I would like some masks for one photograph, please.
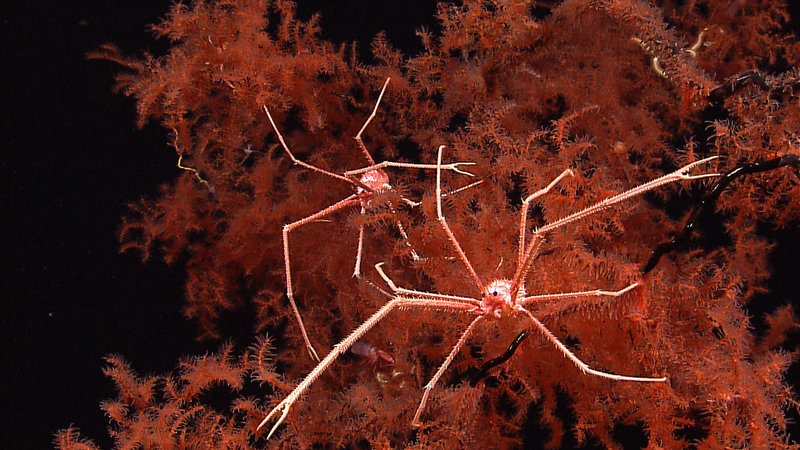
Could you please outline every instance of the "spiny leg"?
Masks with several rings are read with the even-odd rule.
[[[388,167],[412,168],[425,169],[436,169],[437,165],[433,164],[419,164],[398,162],[384,161],[380,163],[375,162],[362,140],[362,135],[375,116],[391,78],[387,78],[382,88],[371,113],[355,137],[355,139],[370,164],[369,166],[355,170],[345,172],[344,176],[349,177],[373,170],[379,170]],[[454,163],[444,166],[448,169],[471,176],[474,174],[459,169],[458,165],[474,165],[474,163]]]
[[[382,268],[384,263],[382,262],[375,265],[375,269],[390,288],[395,296],[408,296],[414,298],[426,298],[436,300],[442,300],[453,301],[472,305],[473,309],[477,310],[481,303],[478,299],[457,296],[412,290],[400,287],[397,286],[384,272]]]
[[[525,297],[518,302],[521,305],[529,307],[535,307],[536,317],[544,317],[561,314],[565,312],[584,307],[604,304],[611,300],[619,297],[639,286],[639,282],[635,282],[617,291],[596,290],[562,293],[537,295]]]
[[[532,262],[544,240],[543,236],[538,234],[534,234],[531,240],[530,246],[531,250],[525,253],[521,256],[516,268],[515,273],[512,279],[511,296],[512,299],[516,299],[518,294],[524,285],[524,281],[530,269]]]
[[[420,259],[419,255],[418,255],[410,241],[409,237],[404,228],[400,220],[396,220],[396,225],[403,239],[405,244],[410,250],[411,255],[413,261],[419,261]],[[397,213],[394,207],[391,207],[391,214],[396,215]]]
[[[290,150],[273,119],[266,105],[262,106],[273,128],[276,133],[283,148],[293,162],[293,163],[301,166],[313,171],[327,175],[334,178],[342,180],[350,184],[353,184],[353,180],[338,174],[328,171],[305,162],[296,158]]]
[[[432,164],[422,164],[408,163],[385,161],[380,163],[376,163],[363,142],[362,137],[363,133],[376,115],[378,109],[391,78],[387,78],[382,88],[371,113],[355,137],[355,139],[358,143],[360,148],[369,162],[369,166],[355,170],[345,172],[344,176],[349,177],[373,170],[377,170],[390,167],[429,169],[436,169],[438,165]],[[458,165],[473,165],[476,163],[468,162],[447,164],[443,166],[444,168],[468,175],[473,177],[473,174],[459,169]]]
[[[423,396],[412,421],[412,426],[419,427],[421,424],[419,420],[430,393],[444,372],[449,366],[466,341],[477,323],[485,317],[483,314],[474,319],[462,334],[458,341],[451,350],[448,356],[431,379],[424,389]],[[480,301],[472,298],[470,298],[411,290],[399,287],[382,271],[382,263],[375,266],[380,275],[395,293],[401,295],[407,295],[418,298],[423,297],[461,302],[467,305],[474,305],[469,312],[480,313]]]
[[[481,184],[486,180],[482,179],[466,185],[459,188],[454,189],[450,191],[446,192],[442,194],[442,198],[446,198],[450,196],[454,196],[454,195],[464,191],[472,188]]]
[[[391,311],[396,308],[424,308],[445,309],[470,313],[474,313],[474,306],[465,303],[445,300],[395,297],[377,311],[339,343],[335,345],[331,351],[295,388],[291,393],[274,408],[262,421],[257,427],[258,431],[274,416],[281,412],[280,416],[268,434],[267,439],[271,437],[278,427],[285,419],[291,407],[305,391],[335,360],[345,352]]]
[[[565,293],[547,294],[528,296],[521,299],[518,303],[524,306],[534,302],[537,302],[551,300],[558,300],[572,298],[601,297],[601,296],[612,297],[619,297],[638,286],[639,282],[635,282],[620,290],[616,291],[607,291],[598,289],[594,290],[571,292]]]
[[[345,176],[352,177],[373,170],[380,170],[389,167],[413,169],[419,169],[434,170],[440,167],[444,170],[449,170],[469,176],[473,176],[475,175],[461,168],[461,166],[470,166],[476,164],[473,162],[458,162],[439,165],[437,164],[411,163],[388,161],[385,161],[365,167],[345,172]]]
[[[362,260],[362,256],[364,237],[364,225],[363,223],[359,225],[359,234],[357,246],[357,252],[354,270],[353,277],[361,279],[360,268]],[[399,220],[396,220],[396,225],[406,246],[410,248],[413,261],[418,261],[420,257],[414,249],[402,224]],[[362,217],[366,213],[366,209],[362,205],[361,212]],[[392,207],[391,212],[394,216],[397,213],[394,207]]]
[[[560,352],[577,366],[582,372],[591,374],[600,377],[620,381],[649,382],[663,382],[668,379],[665,377],[656,378],[625,376],[601,371],[590,368],[587,364],[582,361],[575,355],[550,332],[548,328],[541,322],[529,311],[524,308],[520,305],[516,305],[515,310],[525,314],[531,321]]]
[[[553,188],[563,179],[567,176],[574,176],[572,169],[565,169],[562,173],[555,178],[548,186],[530,195],[523,200],[521,212],[519,235],[518,256],[518,267],[522,265],[523,256],[525,247],[525,237],[527,225],[527,216],[530,203],[535,199],[548,193]]]
[[[370,115],[367,119],[358,133],[355,137],[355,141],[356,140],[369,163],[373,165],[376,164],[365,145],[361,137],[363,133],[369,124],[376,115],[378,108],[390,80],[390,77],[387,77],[381,90],[375,105]]]
[[[321,361],[310,342],[302,319],[294,299],[291,271],[290,255],[289,248],[289,232],[298,227],[331,214],[347,207],[356,205],[359,201],[356,194],[354,194],[338,202],[300,220],[299,220],[283,226],[283,244],[287,292],[287,296],[301,331],[305,344],[310,355],[315,361]]]
[[[364,225],[363,223],[359,225],[359,233],[357,245],[357,252],[354,270],[353,277],[360,279],[360,269],[362,257],[362,253],[364,236]],[[361,212],[362,218],[366,211],[363,205],[361,208]]]
[[[547,193],[561,180],[567,176],[574,176],[574,174],[570,169],[566,169],[547,186],[524,199],[521,212],[518,251],[518,259],[516,269],[512,281],[511,298],[516,298],[523,285],[531,266],[532,262],[537,254],[541,245],[544,241],[544,235],[539,233],[534,233],[528,249],[525,248],[525,237],[527,226],[527,217],[529,206],[531,201]]]
[[[535,251],[536,238],[543,236],[548,232],[553,230],[581,220],[591,215],[617,204],[641,195],[651,190],[666,184],[682,180],[693,180],[720,176],[716,173],[712,173],[695,175],[690,175],[689,171],[700,165],[718,158],[717,156],[713,156],[686,165],[673,172],[608,198],[577,212],[543,226],[534,232],[532,240],[528,245],[523,256],[523,260],[530,262],[532,255]]]
[[[420,403],[413,418],[412,423],[412,427],[418,427],[422,424],[419,421],[421,414],[426,404],[430,392],[434,387],[444,372],[449,366],[464,344],[478,322],[486,316],[482,315],[475,318],[465,330],[457,342],[453,347],[445,360],[431,379],[424,388],[424,392]]]
[[[663,185],[682,180],[693,180],[713,177],[717,177],[721,174],[715,173],[708,173],[695,175],[691,175],[687,172],[700,165],[718,158],[717,156],[712,156],[686,165],[673,172],[651,181],[625,191],[621,193],[605,199],[593,205],[571,215],[541,227],[537,232],[544,233],[582,219],[597,212],[616,204],[636,197]]]
[[[481,184],[486,180],[479,180],[469,184],[449,191],[442,194],[442,198],[446,198],[454,195]],[[402,196],[401,201],[407,205],[412,208],[417,207],[422,203],[420,202],[415,202]]]
[[[442,200],[441,183],[442,155],[443,148],[446,146],[442,145],[438,148],[437,165],[437,186],[436,190],[437,212],[437,217],[439,222],[450,240],[451,244],[455,247],[460,259],[469,271],[481,293],[485,291],[484,286],[460,245],[447,223],[442,211],[441,198]]]

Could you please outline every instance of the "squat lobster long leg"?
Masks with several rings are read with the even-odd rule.
[[[694,180],[712,177],[718,177],[719,173],[692,175],[688,174],[691,170],[700,165],[718,159],[715,155],[686,165],[673,172],[656,179],[603,200],[591,206],[541,227],[535,231],[531,240],[518,262],[517,270],[513,280],[513,291],[515,295],[521,287],[539,244],[546,233],[553,230],[581,220],[586,217],[601,211],[621,202],[634,198],[660,186],[680,180]],[[524,242],[524,224],[521,228],[520,243]],[[564,176],[563,172],[555,181],[559,180]],[[527,208],[523,208],[523,213],[527,212]],[[523,216],[523,224],[526,218]]]
[[[475,314],[477,310],[473,304],[454,300],[444,300],[437,298],[414,298],[397,296],[388,302],[363,323],[340,342],[334,346],[330,353],[305,377],[301,383],[262,420],[257,429],[262,427],[279,412],[282,413],[266,438],[269,439],[288,414],[290,408],[304,392],[328,366],[357,342],[361,337],[395,308],[431,308],[458,311]],[[375,267],[380,269],[380,264]]]
[[[283,235],[283,245],[287,294],[290,304],[301,331],[305,344],[310,356],[315,360],[319,362],[319,357],[310,342],[301,316],[294,299],[294,295],[291,272],[291,266],[289,256],[289,232],[298,227],[310,222],[314,221],[348,207],[357,205],[359,202],[358,196],[354,194],[322,210],[290,224],[284,225],[282,233]]]

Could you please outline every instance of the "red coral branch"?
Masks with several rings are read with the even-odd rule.
[[[349,186],[317,173],[291,169],[262,110],[266,103],[297,158],[336,174],[362,165],[363,154],[353,140],[374,104],[374,89],[391,75],[392,87],[362,139],[378,160],[430,162],[438,145],[446,145],[454,161],[472,161],[481,183],[463,191],[456,177],[443,178],[448,222],[477,273],[512,278],[521,200],[569,168],[577,177],[530,205],[530,221],[540,226],[698,159],[719,155],[719,172],[751,162],[799,154],[798,122],[797,69],[740,83],[730,77],[757,69],[771,72],[798,64],[800,45],[784,28],[788,14],[782,2],[664,2],[659,6],[634,0],[567,1],[546,7],[522,0],[476,1],[438,6],[439,31],[419,31],[424,50],[408,57],[383,34],[374,39],[372,65],[357,61],[352,48],[321,39],[319,15],[300,21],[289,1],[233,0],[179,5],[153,30],[173,43],[167,55],[129,58],[108,45],[91,56],[119,62],[127,71],[118,77],[118,88],[138,101],[139,125],[154,119],[173,133],[173,146],[184,172],[155,199],[135,201],[119,232],[122,246],[187,267],[186,314],[199,320],[202,335],[217,338],[220,313],[240,308],[254,308],[256,327],[277,336],[274,351],[263,341],[239,358],[228,345],[217,354],[186,360],[177,376],[137,377],[121,359],[111,358],[107,372],[119,386],[120,398],[104,403],[118,445],[261,446],[254,426],[312,368],[286,302],[280,227],[349,195]],[[539,338],[523,341],[512,358],[473,388],[464,374],[503,353],[526,324],[486,325],[466,342],[430,396],[423,428],[409,428],[421,391],[467,323],[435,311],[399,311],[371,329],[368,341],[392,356],[392,367],[373,370],[348,356],[314,383],[277,437],[280,445],[309,446],[521,446],[532,428],[546,429],[546,446],[581,444],[592,438],[612,448],[622,439],[615,430],[633,428],[653,447],[788,447],[785,407],[797,407],[796,395],[783,376],[798,354],[779,346],[797,319],[787,308],[769,316],[770,330],[758,339],[751,328],[748,301],[765,289],[771,238],[757,234],[757,221],[768,227],[796,227],[800,218],[800,186],[796,170],[766,172],[730,185],[717,201],[723,226],[700,234],[691,242],[701,248],[672,252],[641,279],[635,269],[690,213],[679,205],[696,193],[673,187],[548,234],[524,284],[541,292],[572,292],[639,281],[639,292],[614,302],[579,301],[533,305],[532,313],[588,364],[625,373],[664,373],[670,383],[648,388],[575,375],[575,367]],[[299,307],[323,354],[387,301],[373,272],[353,280],[351,260],[360,227],[376,225],[364,240],[365,268],[385,260],[397,285],[467,297],[477,295],[470,275],[453,257],[436,218],[433,176],[411,169],[392,180],[402,197],[423,198],[420,208],[389,215],[330,217],[297,230],[292,242],[292,268]],[[221,383],[233,397],[223,412],[209,407],[202,395]],[[61,448],[93,448],[70,427],[58,435]],[[400,221],[419,260],[410,259],[405,237],[379,223]]]

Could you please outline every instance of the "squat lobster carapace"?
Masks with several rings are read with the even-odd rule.
[[[654,188],[680,180],[691,180],[719,176],[715,173],[691,175],[689,171],[717,157],[712,157],[691,163],[667,175],[603,200],[591,206],[534,230],[530,238],[526,240],[527,214],[531,201],[540,196],[544,195],[565,178],[572,175],[572,171],[568,169],[563,172],[545,188],[523,199],[520,222],[518,259],[513,279],[496,279],[485,285],[477,274],[447,222],[442,211],[441,172],[442,151],[445,146],[439,146],[437,168],[437,218],[450,243],[477,286],[481,298],[473,298],[412,290],[397,286],[383,270],[383,263],[376,264],[376,270],[391,290],[394,297],[339,343],[332,350],[259,424],[258,430],[280,412],[281,413],[268,435],[268,440],[286,417],[291,407],[311,384],[340,356],[394,309],[425,308],[452,311],[474,316],[439,368],[424,388],[422,397],[411,424],[417,426],[430,393],[476,327],[483,319],[504,320],[519,317],[528,322],[530,327],[538,331],[583,373],[616,381],[643,382],[665,382],[667,377],[646,377],[623,375],[592,369],[570,350],[540,321],[525,306],[541,301],[571,298],[618,297],[637,287],[638,283],[634,282],[618,290],[592,290],[553,294],[529,295],[525,292],[523,282],[546,234],[556,229],[581,220],[604,209],[638,196]]]

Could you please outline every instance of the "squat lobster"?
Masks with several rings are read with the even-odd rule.
[[[380,263],[375,266],[377,271],[391,289],[394,297],[371,316],[339,343],[332,350],[259,424],[258,429],[264,426],[275,414],[282,413],[268,435],[268,440],[286,417],[291,407],[311,384],[327,369],[329,365],[358,341],[364,334],[396,308],[425,308],[454,311],[476,316],[463,332],[442,364],[425,387],[422,398],[412,421],[412,426],[420,426],[419,420],[428,398],[429,394],[478,324],[486,318],[504,319],[511,316],[523,316],[537,329],[568,359],[583,373],[618,381],[647,382],[665,382],[667,377],[652,378],[622,375],[592,369],[563,344],[553,333],[524,306],[540,301],[587,297],[619,297],[638,286],[637,281],[617,291],[594,290],[542,295],[527,295],[523,283],[546,233],[556,229],[581,220],[606,208],[638,196],[654,188],[680,180],[691,180],[719,176],[715,173],[691,175],[690,171],[700,165],[715,159],[711,157],[688,164],[671,173],[603,200],[582,210],[545,225],[533,232],[530,241],[526,243],[527,214],[531,201],[547,193],[563,179],[574,174],[569,168],[563,172],[546,187],[524,199],[521,211],[517,268],[512,279],[497,279],[486,285],[481,281],[448,224],[442,212],[441,175],[442,146],[438,148],[437,171],[437,218],[458,256],[472,277],[481,294],[480,298],[474,298],[419,291],[399,287],[385,274]]]
[[[289,233],[299,227],[347,208],[360,205],[362,215],[371,207],[375,194],[392,190],[388,175],[383,169],[389,167],[417,169],[445,169],[471,176],[474,175],[461,169],[460,166],[474,165],[468,161],[443,165],[439,164],[420,164],[385,161],[380,163],[376,163],[365,146],[361,136],[376,114],[390,79],[387,78],[381,90],[372,112],[363,125],[355,138],[369,165],[363,168],[348,171],[341,175],[310,164],[296,158],[287,145],[266,105],[263,108],[283,148],[294,164],[345,182],[353,186],[355,193],[313,214],[283,226],[283,246],[287,292],[287,296],[303,337],[309,355],[316,361],[320,360],[310,341],[300,313],[295,301],[292,282],[289,243]],[[360,271],[364,233],[364,226],[362,223],[359,227],[359,234],[355,265],[353,276],[360,277]],[[407,246],[411,247],[407,234],[398,219],[395,223]],[[404,198],[401,200],[414,207],[416,202]],[[417,259],[417,253],[411,248],[412,256]]]

